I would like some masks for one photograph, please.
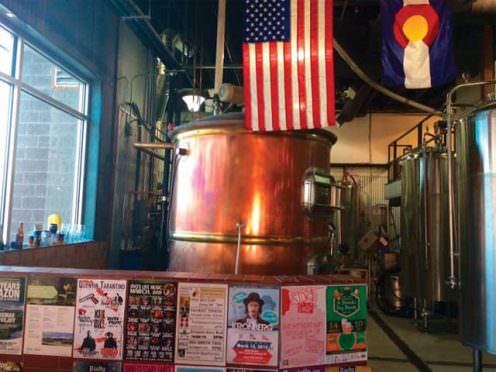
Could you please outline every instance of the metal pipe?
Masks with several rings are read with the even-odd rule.
[[[134,143],[133,146],[137,149],[172,149],[172,150],[176,148],[175,144],[171,143]]]
[[[447,282],[448,286],[453,289],[457,286],[457,283],[455,273],[455,263],[454,240],[454,202],[452,170],[452,110],[453,106],[452,99],[453,94],[458,90],[463,88],[496,84],[496,80],[491,80],[491,81],[467,83],[461,84],[454,87],[447,93],[446,104],[447,135],[447,140],[448,170],[448,199],[449,229],[450,275]]]
[[[481,350],[477,348],[474,348],[472,349],[473,353],[473,371],[476,372],[482,372],[483,370],[482,358],[482,354]]]
[[[216,53],[216,64],[215,75],[214,90],[216,94],[218,93],[223,79],[224,53],[225,47],[225,34],[226,12],[226,0],[218,0],[217,28]]]
[[[397,94],[377,83],[370,78],[365,73],[352,59],[335,38],[334,40],[334,48],[339,55],[343,60],[357,75],[361,79],[372,88],[385,95],[397,101],[418,109],[418,110],[433,114],[439,114],[440,112],[431,107],[422,104]]]
[[[240,257],[241,241],[241,231],[245,224],[239,223],[236,224],[237,230],[237,245],[235,263],[235,268],[234,272],[236,275],[239,274],[239,261]]]

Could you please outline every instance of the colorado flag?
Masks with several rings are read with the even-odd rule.
[[[383,28],[383,50],[382,54],[383,84],[394,87],[404,86],[409,89],[429,88],[447,83],[456,78],[456,72],[451,41],[451,35],[452,29],[450,12],[446,0],[381,0],[381,4]]]

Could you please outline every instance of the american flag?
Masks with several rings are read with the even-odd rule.
[[[335,120],[334,76],[333,59],[333,7],[332,0],[244,0],[244,25],[243,61],[246,116],[246,125],[249,130],[258,131],[267,131],[309,129],[333,125]]]

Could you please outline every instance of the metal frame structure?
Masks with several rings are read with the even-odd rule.
[[[64,66],[64,70],[75,76],[82,84],[79,97],[79,104],[80,110],[75,109],[24,82],[22,78],[22,70],[25,45],[27,45],[48,60],[56,65],[60,64],[26,41],[20,36],[3,25],[0,26],[14,36],[14,42],[13,65],[11,75],[0,71],[0,82],[7,84],[11,90],[11,98],[7,132],[6,170],[0,179],[6,179],[5,186],[2,181],[0,185],[0,225],[4,225],[0,233],[4,241],[8,241],[8,233],[11,227],[10,221],[13,196],[17,131],[19,126],[20,94],[25,93],[55,109],[59,110],[78,120],[77,131],[76,158],[74,173],[73,207],[71,219],[72,224],[80,223],[83,216],[84,175],[85,171],[88,123],[90,119],[88,114],[89,106],[89,83]]]

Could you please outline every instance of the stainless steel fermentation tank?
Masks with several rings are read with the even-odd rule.
[[[447,285],[446,280],[449,274],[449,258],[448,201],[447,157],[445,149],[436,147],[424,147],[419,150],[406,155],[401,163],[402,167],[401,228],[402,239],[401,244],[401,277],[402,289],[408,296],[416,298],[421,304],[425,301],[446,302],[456,301],[456,292]]]
[[[244,126],[244,117],[238,114],[214,117],[179,127],[174,133],[173,138],[178,147],[187,149],[187,154],[177,158],[170,212],[170,270],[175,271],[222,273],[233,273],[236,269],[236,262],[239,262],[239,274],[305,274],[307,270],[307,260],[313,255],[325,252],[329,244],[329,218],[309,218],[308,213],[325,213],[325,206],[302,205],[302,195],[308,194],[313,201],[328,197],[330,178],[330,151],[337,138],[332,133],[322,130],[270,133],[248,132]],[[318,190],[313,188],[316,184],[322,185]]]
[[[475,111],[455,126],[456,153],[455,162],[455,178],[456,202],[455,215],[458,228],[455,230],[460,254],[460,310],[461,332],[462,340],[467,344],[477,349],[496,354],[496,104],[492,103]]]

